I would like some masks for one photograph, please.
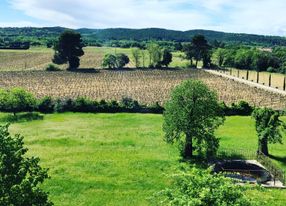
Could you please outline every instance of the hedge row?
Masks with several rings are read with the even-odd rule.
[[[116,101],[108,101],[102,100],[98,102],[98,101],[91,100],[83,97],[79,97],[75,99],[58,99],[54,100],[50,97],[45,97],[39,101],[37,109],[40,112],[44,113],[63,112],[74,112],[105,113],[129,112],[132,113],[156,113],[158,114],[163,113],[163,108],[157,103],[153,105],[149,106],[139,104],[138,101],[134,100],[130,98],[123,98],[120,102]]]
[[[45,97],[41,99],[36,99],[34,95],[22,89],[16,88],[9,90],[0,90],[0,112],[10,112],[15,114],[19,112],[31,112],[36,111],[44,113],[65,112],[72,112],[109,113],[125,112],[148,113],[154,113],[159,114],[163,113],[164,109],[162,106],[157,103],[150,106],[139,104],[139,102],[130,98],[124,98],[120,101],[107,101],[103,100],[99,101],[95,101],[84,97],[79,97],[75,99],[53,99],[50,97]],[[242,101],[237,104],[233,104],[230,106],[228,106],[223,103],[221,104],[225,115],[250,115],[254,108],[250,106],[247,102]]]

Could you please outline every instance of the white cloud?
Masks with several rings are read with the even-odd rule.
[[[0,27],[40,27],[40,25],[29,21],[25,21],[9,22],[1,22],[0,20]]]
[[[182,30],[195,29],[214,29],[226,31],[266,34],[286,34],[286,20],[283,16],[286,9],[286,5],[284,0],[208,0],[117,0],[10,0],[12,7],[23,12],[29,16],[45,22],[50,25],[57,25],[75,28],[83,27],[98,28],[123,27],[139,28],[152,27],[157,27]]]

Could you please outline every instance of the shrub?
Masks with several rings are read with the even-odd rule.
[[[13,88],[15,89],[7,90],[0,90],[0,111],[7,112],[11,112],[15,115],[19,112],[31,112],[36,110],[37,104],[36,98],[30,93],[20,88]]]
[[[54,111],[55,104],[51,97],[47,96],[48,97],[44,97],[42,100],[41,98],[38,104],[38,110],[43,113],[53,113]]]
[[[46,67],[46,71],[60,71],[61,69],[55,65],[54,64],[50,64]]]
[[[126,97],[121,100],[121,104],[123,111],[138,111],[140,107],[139,103],[138,102],[138,101],[131,99],[133,98]]]
[[[244,101],[241,101],[237,103],[232,103],[231,106],[227,106],[224,102],[221,103],[221,107],[226,115],[230,116],[234,115],[238,115],[247,116],[251,115],[254,109],[253,107],[249,105],[250,104]]]
[[[173,183],[171,188],[166,189],[154,195],[152,199],[156,205],[183,206],[187,205],[198,206],[224,206],[228,205],[243,206],[249,206],[253,203],[247,199],[244,193],[247,188],[237,185],[235,185],[231,179],[227,178],[220,174],[214,174],[212,175],[210,170],[203,170],[194,168],[187,172],[180,172],[172,176]]]
[[[95,111],[95,107],[94,106],[93,101],[90,100],[84,97],[78,97],[75,101],[74,99],[73,106],[73,111],[78,112],[93,112]]]

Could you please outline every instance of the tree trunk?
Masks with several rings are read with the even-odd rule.
[[[192,138],[190,134],[186,134],[186,141],[184,151],[184,156],[186,159],[191,158],[192,158],[193,154],[193,145]]]
[[[198,60],[196,60],[196,67],[197,69],[198,61]]]
[[[264,155],[269,156],[268,143],[268,142],[267,138],[262,138],[264,139],[260,139],[259,142],[259,146],[258,150],[264,154]]]

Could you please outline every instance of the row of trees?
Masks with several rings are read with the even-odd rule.
[[[214,133],[217,128],[224,123],[225,118],[218,102],[217,94],[209,89],[203,82],[190,80],[176,87],[165,107],[163,129],[165,133],[165,140],[169,143],[177,142],[180,148],[182,157],[188,159],[192,158],[195,152],[201,157],[205,158],[214,156],[219,146],[219,139],[215,137]],[[166,189],[155,195],[155,200],[158,205],[210,205],[214,206],[225,205],[235,205],[239,206],[252,205],[255,203],[244,196],[247,188],[234,184],[235,182],[229,178],[227,178],[222,174],[213,174],[212,170],[206,170],[186,167],[187,168],[172,176],[174,182],[171,188]],[[263,153],[269,156],[268,143],[282,143],[282,136],[286,126],[279,118],[279,113],[271,109],[263,108],[256,108],[252,115],[256,123],[256,129],[258,136],[258,151]]]
[[[193,66],[193,59],[195,62],[195,67],[199,66],[198,65],[198,62],[201,61],[203,62],[203,67],[205,68],[209,68],[211,65],[211,47],[203,35],[197,35],[193,37],[191,43],[189,43],[183,44],[183,50],[185,54],[187,59],[190,60],[191,65]]]
[[[83,45],[84,47],[80,34],[72,31],[64,31],[60,36],[58,40],[54,46],[55,53],[53,59],[52,58],[53,63],[58,64],[62,64],[69,63],[68,70],[73,70],[79,67],[80,63],[79,57],[84,56]],[[168,66],[172,61],[172,53],[168,49],[164,49],[157,43],[153,43],[147,44],[147,49],[149,57],[149,67],[156,68],[164,66],[168,67]],[[103,60],[102,65],[103,67],[114,68],[122,68],[130,62],[129,57],[125,54],[119,53],[121,54],[106,54]],[[145,67],[145,57],[146,59],[145,50],[138,48],[132,48],[132,57],[135,63],[136,68],[140,67],[142,60],[143,67]]]
[[[280,47],[275,48],[272,52],[264,51],[260,49],[248,47],[228,47],[215,49],[211,46],[209,44],[203,35],[195,35],[190,43],[183,44],[181,49],[185,54],[185,58],[189,60],[192,67],[193,66],[198,67],[198,62],[202,61],[204,69],[212,66],[212,58],[218,66],[233,67],[241,69],[246,69],[260,71],[280,72],[285,73],[286,71],[286,48]],[[55,53],[54,55],[53,62],[57,64],[62,64],[69,63],[68,70],[72,70],[78,68],[80,64],[80,57],[84,55],[83,46],[84,46],[80,34],[72,31],[65,31],[60,36],[57,42],[54,46]],[[172,60],[172,53],[168,48],[160,46],[157,42],[151,42],[146,45],[147,55],[145,49],[137,48],[133,48],[131,56],[137,69],[141,66],[145,67],[146,62],[146,58],[149,58],[148,67],[153,68],[159,68],[163,66],[168,67]],[[102,63],[103,67],[114,68],[121,68],[128,64],[130,61],[129,57],[125,54],[107,54],[104,58]]]
[[[285,73],[286,69],[286,49],[281,47],[273,49],[273,52],[268,51],[264,51],[260,49],[247,47],[231,47],[227,48],[219,48],[214,51],[212,57],[214,61],[218,66],[231,67],[242,69],[261,71],[278,72]]]
[[[149,57],[149,68],[160,68],[163,66],[168,67],[169,65],[172,61],[172,54],[168,49],[164,49],[159,46],[159,44],[155,43],[150,43],[147,47],[147,54],[145,50],[138,48],[133,48],[131,51],[131,57],[134,63],[136,68],[140,68],[141,67],[145,68],[146,60],[147,62],[146,58]],[[114,54],[106,54],[104,57],[102,64],[103,67],[114,68],[122,68],[130,62],[130,61],[129,57],[125,54],[121,53],[113,55]]]

